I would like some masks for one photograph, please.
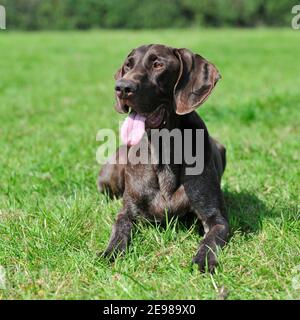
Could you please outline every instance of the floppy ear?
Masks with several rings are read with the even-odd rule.
[[[116,80],[120,80],[118,79],[122,78],[123,74],[123,64],[117,71],[114,75],[114,79]]]
[[[198,54],[194,54],[190,51],[186,49],[175,49],[175,54],[178,58],[180,62],[180,70],[178,78],[174,88],[174,97],[176,105],[176,114],[186,114],[191,112],[194,110],[207,99],[217,82],[221,77],[218,71],[214,65],[206,60]]]
[[[124,73],[124,62],[122,65],[117,71],[114,76],[114,79],[117,80],[118,80],[123,77]],[[132,49],[128,55],[127,56],[125,60],[126,62],[126,59],[132,55],[134,53],[135,49]]]
[[[115,108],[117,112],[121,113],[125,113],[127,112],[123,107],[120,100],[116,94],[115,92],[116,103]],[[122,78],[124,74],[124,62],[123,64],[117,71],[114,76],[114,79],[117,80],[118,80]],[[127,58],[132,55],[135,50],[134,48],[128,55]]]

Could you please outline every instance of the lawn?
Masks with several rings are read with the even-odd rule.
[[[299,140],[300,134],[300,32],[288,29],[219,30],[100,31],[53,33],[28,33],[0,32],[1,57],[0,62],[0,163],[1,171],[0,194],[0,272],[7,275],[0,291],[1,299],[220,299],[300,299],[300,287]],[[187,47],[199,53],[217,65],[223,77],[211,97],[199,110],[212,135],[221,140],[227,148],[228,164],[222,183],[231,227],[231,240],[219,257],[219,265],[214,275],[200,274],[191,261],[201,239],[196,225],[187,226],[177,221],[171,221],[166,228],[148,224],[137,226],[132,243],[125,257],[120,257],[112,264],[97,257],[96,253],[104,249],[108,241],[112,223],[122,202],[118,200],[113,201],[97,193],[96,180],[99,169],[95,155],[99,144],[96,140],[97,131],[102,128],[118,129],[118,122],[123,117],[114,111],[113,75],[130,49],[145,43],[164,43],[176,47]]]

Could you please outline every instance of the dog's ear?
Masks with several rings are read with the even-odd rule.
[[[120,80],[118,79],[122,78],[123,74],[123,64],[117,71],[114,75],[114,79],[116,80]]]
[[[117,80],[118,80],[123,77],[124,73],[124,62],[122,65],[117,71],[114,76],[114,79]],[[128,57],[129,57],[134,54],[135,49],[132,49],[130,53],[127,56],[125,60],[126,61]]]
[[[176,114],[186,114],[192,112],[195,108],[201,104],[207,99],[217,82],[221,77],[218,71],[214,65],[206,60],[198,54],[194,54],[187,49],[175,49],[174,53],[178,58],[180,62],[180,69],[178,78],[174,88],[174,95],[176,106]]]
[[[118,113],[126,113],[126,111],[121,102],[115,91],[115,97],[116,101],[115,108]],[[114,79],[117,80],[121,78],[122,78],[123,74],[123,64],[122,67],[118,70],[114,76]]]
[[[126,113],[126,110],[123,109],[122,105],[120,100],[116,94],[115,92],[116,102],[115,108],[117,112],[122,113]],[[123,64],[117,71],[114,76],[114,79],[117,80],[121,79],[124,75],[124,62]],[[126,59],[134,53],[135,49],[134,49],[128,54]]]

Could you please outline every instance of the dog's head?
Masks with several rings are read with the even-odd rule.
[[[199,55],[193,53],[187,49],[177,49],[161,45],[145,45],[131,51],[127,57],[124,63],[115,75],[116,83],[115,87],[116,99],[117,99],[116,110],[121,113],[130,113],[129,119],[131,119],[127,124],[125,129],[138,125],[150,128],[162,128],[167,121],[167,118],[176,113],[180,115],[190,113],[207,99],[215,85],[220,78],[220,74],[214,65]]]

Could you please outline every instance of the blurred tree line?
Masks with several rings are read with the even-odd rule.
[[[6,6],[7,24],[8,29],[36,30],[41,29],[78,29],[101,28],[161,28],[201,26],[229,26],[250,27],[260,25],[269,25],[276,26],[289,25],[291,18],[291,8],[296,2],[292,0],[0,0],[0,4]]]

